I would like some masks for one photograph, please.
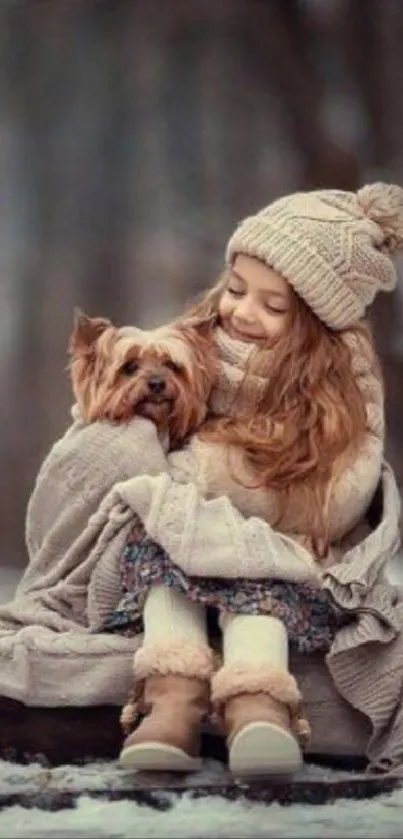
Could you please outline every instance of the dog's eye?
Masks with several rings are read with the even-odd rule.
[[[133,360],[131,360],[126,362],[121,366],[120,371],[123,375],[129,376],[133,375],[138,371],[138,367],[139,367],[137,362]]]
[[[181,368],[179,364],[175,363],[172,359],[168,359],[164,362],[164,366],[170,370],[174,372],[180,372]]]

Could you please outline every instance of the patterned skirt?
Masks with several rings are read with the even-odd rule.
[[[165,551],[147,535],[139,519],[133,528],[120,560],[121,588],[122,595],[116,607],[102,627],[103,631],[116,632],[127,635],[134,635],[143,632],[142,611],[149,588],[155,584],[178,587],[189,600],[203,604],[208,610],[233,612],[252,615],[269,614],[280,619],[287,629],[290,649],[300,653],[309,653],[328,650],[338,629],[345,625],[348,618],[336,605],[327,591],[310,584],[300,584],[280,581],[189,577],[173,563]]]

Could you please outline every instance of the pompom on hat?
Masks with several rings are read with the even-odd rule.
[[[367,185],[354,192],[326,189],[308,192],[299,192],[280,198],[257,213],[242,220],[227,243],[226,262],[230,266],[239,253],[260,259],[284,277],[322,321],[335,330],[341,330],[349,327],[363,317],[379,291],[393,291],[397,282],[397,272],[392,256],[403,247],[403,189],[396,185],[379,182]]]

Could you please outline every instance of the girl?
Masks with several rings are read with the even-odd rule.
[[[344,557],[342,543],[364,519],[381,478],[384,443],[383,391],[380,371],[364,315],[377,290],[394,288],[396,276],[389,252],[402,243],[402,190],[374,184],[354,194],[328,191],[288,196],[241,223],[227,247],[227,270],[217,285],[190,313],[217,317],[215,340],[221,361],[221,374],[211,397],[209,422],[184,450],[169,455],[170,475],[133,480],[129,507],[139,514],[148,532],[168,553],[152,550],[137,525],[124,558],[126,597],[114,617],[117,623],[129,606],[135,614],[142,591],[151,586],[144,608],[144,643],[135,656],[134,674],[143,691],[142,707],[150,711],[122,746],[121,761],[124,767],[189,770],[197,767],[198,732],[212,682],[212,701],[221,714],[229,748],[229,766],[237,775],[295,772],[302,760],[296,735],[301,734],[300,693],[288,669],[289,616],[284,601],[295,595],[295,586],[252,585],[243,579],[259,577],[315,585],[299,589],[299,604],[324,606],[329,628],[336,616],[323,594],[324,583],[335,594],[325,574]],[[223,665],[215,674],[205,621],[204,604],[218,605],[223,639]],[[245,517],[246,539],[238,538],[238,523],[228,498]],[[372,574],[379,572],[379,556],[366,558]],[[236,580],[232,585],[213,586],[211,577]],[[269,531],[256,521],[257,515],[273,527]],[[138,542],[146,549],[146,559],[139,559]]]
[[[133,650],[136,683],[142,686],[144,719],[123,745],[121,762],[132,767],[194,768],[199,727],[212,699],[228,738],[231,766],[239,775],[295,770],[301,764],[297,722],[302,698],[287,663],[293,585],[308,586],[295,603],[301,621],[294,634],[302,638],[315,609],[325,595],[353,620],[337,632],[325,661],[335,687],[348,703],[369,718],[373,735],[368,747],[372,762],[391,754],[396,763],[403,754],[402,694],[401,611],[394,592],[382,581],[382,566],[398,546],[399,500],[392,471],[383,459],[384,425],[382,382],[364,317],[378,290],[393,290],[397,277],[391,254],[403,245],[403,190],[376,183],[354,193],[329,190],[286,196],[240,224],[228,243],[226,275],[197,308],[217,315],[215,338],[221,357],[221,373],[212,398],[210,421],[184,450],[165,456],[151,422],[137,419],[123,428],[99,422],[88,427],[78,419],[53,448],[41,467],[27,511],[27,540],[30,562],[12,603],[0,609],[0,693],[36,705],[80,705],[120,703],[129,687]],[[122,595],[120,559],[124,547],[137,553],[132,577],[144,606],[145,642],[101,630]],[[222,664],[217,668],[206,634],[204,603],[219,606],[222,635]],[[381,499],[380,516],[374,521],[372,500]],[[394,736],[385,741],[388,725]]]

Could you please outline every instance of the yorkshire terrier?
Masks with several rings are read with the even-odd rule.
[[[217,360],[211,337],[213,322],[212,318],[179,320],[169,325],[148,331],[133,327],[115,327],[110,320],[98,317],[91,318],[76,308],[73,329],[69,343],[69,367],[73,391],[83,418],[88,422],[103,419],[118,423],[127,421],[136,415],[148,418],[155,423],[160,434],[168,435],[170,449],[178,446],[202,424],[206,414],[208,398],[217,372]]]

